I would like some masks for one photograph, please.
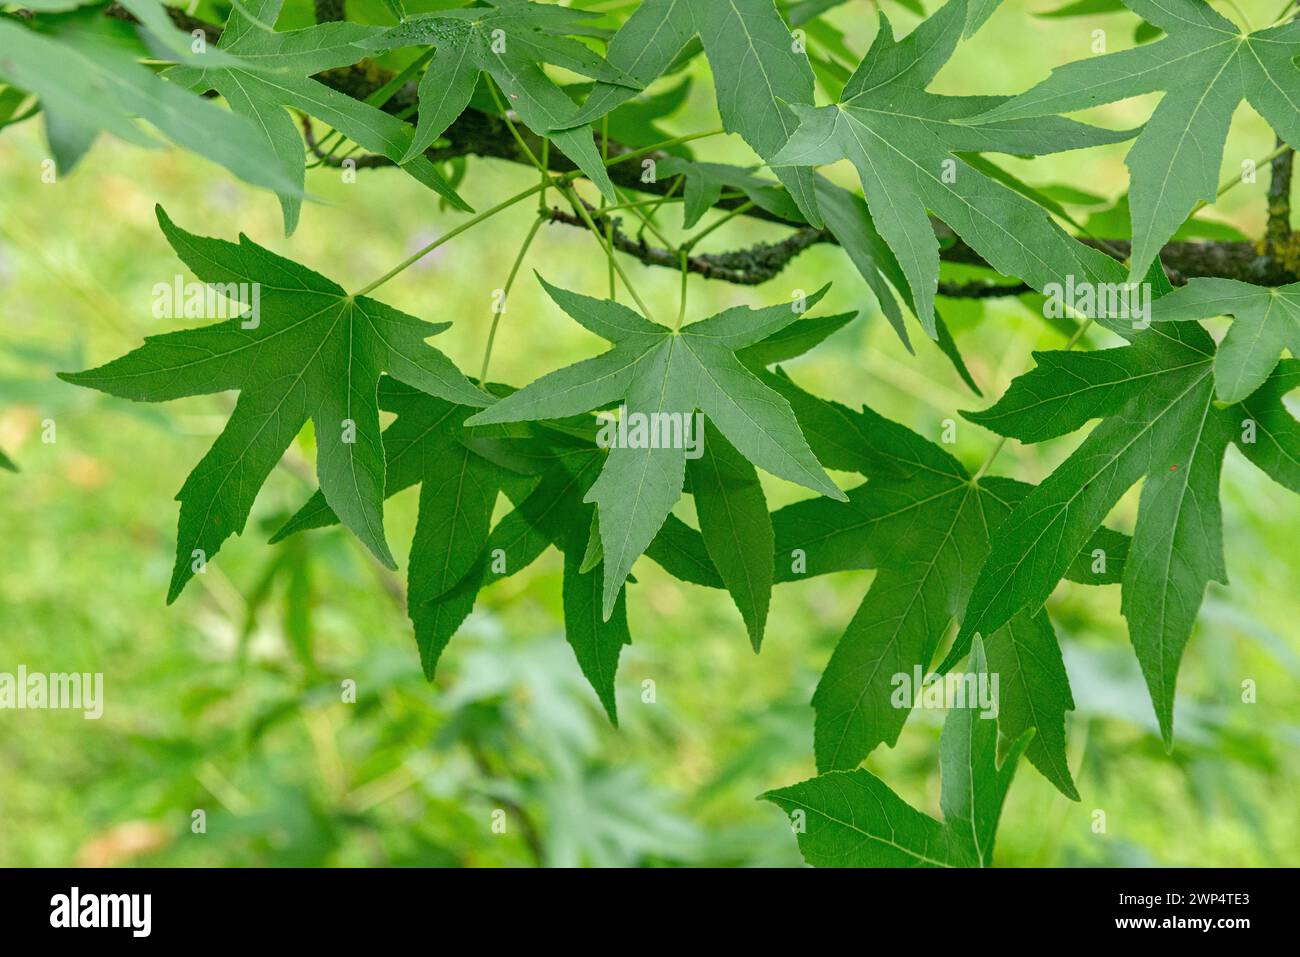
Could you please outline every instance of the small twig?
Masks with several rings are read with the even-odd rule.
[[[488,369],[500,321],[507,307],[507,303],[519,270],[538,231],[545,218],[539,214],[532,223],[514,260],[505,283],[501,290],[501,297],[494,311],[480,369],[479,378],[480,387],[486,389]]]
[[[607,230],[608,238],[602,234],[588,210],[588,206],[570,185],[560,189],[560,193],[568,201],[583,223],[600,241],[611,267],[628,291],[643,316],[653,321],[653,315],[617,259],[612,239],[613,230],[612,226]]]
[[[347,162],[351,162],[354,168],[361,169],[396,165],[393,160],[380,154],[365,154],[359,157],[339,157],[324,151],[317,142],[310,117],[304,114],[301,118],[301,124],[307,148],[319,161],[322,165],[340,169]]]
[[[937,291],[937,295],[949,298],[979,299],[1013,297],[1034,291],[1032,287],[1025,283],[1006,285],[1000,285],[977,281],[963,283],[949,282],[940,282]]]

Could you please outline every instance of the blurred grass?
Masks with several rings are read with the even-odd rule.
[[[0,444],[24,470],[0,477],[0,670],[104,671],[108,707],[98,723],[63,712],[0,712],[0,864],[797,864],[799,856],[780,812],[754,797],[812,773],[810,696],[819,671],[870,582],[870,573],[847,573],[778,588],[762,655],[750,653],[739,617],[724,594],[675,582],[644,561],[628,602],[634,643],[625,653],[618,682],[621,728],[609,728],[563,640],[556,555],[490,588],[444,656],[437,684],[424,684],[407,621],[364,554],[338,530],[270,548],[268,530],[312,490],[289,468],[272,474],[248,525],[171,609],[163,605],[176,525],[172,497],[225,420],[222,396],[147,408],[59,384],[53,372],[101,362],[176,324],[151,318],[151,286],[184,271],[155,228],[155,201],[188,230],[231,238],[239,231],[355,289],[460,220],[402,173],[315,171],[297,235],[283,238],[277,204],[190,156],[100,141],[76,174],[52,186],[39,180],[46,151],[38,120],[0,135]],[[1071,759],[1084,800],[1072,804],[1024,765],[1003,816],[998,862],[1008,865],[1131,864],[1254,865],[1284,863],[1299,845],[1300,643],[1296,631],[1295,502],[1231,451],[1224,474],[1225,538],[1231,588],[1212,587],[1181,673],[1177,747],[1164,754],[1119,612],[1118,590],[1062,584],[1051,603],[1079,707],[1070,724]],[[945,419],[958,419],[955,454],[976,467],[995,443],[955,413],[982,405],[916,331],[917,356],[908,356],[839,250],[816,247],[759,290],[691,281],[689,314],[697,318],[736,303],[764,304],[833,281],[824,310],[862,309],[861,318],[788,370],[802,384],[828,397],[872,406],[937,441]],[[384,287],[381,298],[424,319],[454,323],[435,343],[467,370],[478,368],[493,300],[534,213],[526,203],[441,249]],[[1132,17],[1055,21],[1025,19],[1022,4],[1009,2],[937,79],[941,92],[1011,92],[1038,80],[1051,66],[1086,54],[1094,24],[1127,46]],[[525,270],[515,287],[492,360],[492,378],[519,384],[601,349],[599,342],[561,314]],[[1029,351],[1063,343],[1030,308],[1015,301],[948,304],[946,316],[990,400],[1031,363]],[[937,714],[916,712],[895,749],[875,752],[866,764],[916,807],[938,814]],[[606,265],[591,237],[563,226],[544,226],[527,264],[559,285],[602,294]],[[1126,186],[1123,145],[1007,167],[1037,184],[1064,183],[1115,198]],[[308,568],[310,657],[293,650],[284,576],[256,603],[269,564],[292,546],[295,566]],[[477,161],[463,192],[480,210],[533,181],[526,169]],[[994,471],[1038,481],[1078,443],[1067,438],[1041,448],[1008,445]],[[1266,126],[1243,108],[1224,154],[1225,176],[1273,146]],[[1258,235],[1266,175],[1205,214]],[[676,310],[677,276],[628,263],[634,281],[656,311]],[[719,250],[781,235],[772,227],[737,219],[708,239]],[[683,132],[715,125],[706,83],[697,82],[689,108],[666,125]],[[404,554],[417,501],[410,491],[389,503],[389,541]],[[1092,111],[1105,126],[1140,124],[1151,98]],[[856,50],[867,49],[871,19],[845,13],[837,18]],[[731,136],[699,145],[712,158],[751,162]],[[774,508],[803,494],[774,480],[767,488]],[[1113,522],[1130,529],[1135,499],[1128,497]],[[356,681],[357,704],[340,702],[340,681]],[[1242,680],[1257,682],[1258,704],[1241,703]],[[1257,25],[1272,18],[1262,4],[1245,6]],[[192,833],[193,811],[206,812],[206,833]],[[506,810],[506,833],[492,831],[495,809]],[[531,842],[520,809],[540,834]]]

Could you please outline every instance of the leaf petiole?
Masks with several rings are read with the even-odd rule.
[[[523,200],[554,186],[573,204],[576,212],[599,238],[603,238],[582,204],[567,186],[582,174],[580,170],[575,170],[553,177],[538,164],[544,175],[542,181],[510,197],[455,227],[423,247],[383,275],[357,291],[354,296],[366,295],[396,276],[437,248],[476,225]],[[677,144],[721,134],[725,130],[719,129],[684,135],[614,157],[606,161],[605,166],[612,166],[627,160]],[[616,263],[614,267],[645,314],[649,317],[639,296],[632,288],[621,266]],[[607,252],[612,256],[612,248]]]
[[[354,293],[354,298],[366,295],[396,276],[432,251],[476,225],[525,199],[542,191],[549,184],[539,183],[508,198],[500,203],[462,223],[423,247],[383,275]]]
[[[540,227],[548,218],[543,212],[535,218],[520,248],[509,272],[497,307],[494,312],[479,374],[479,386],[486,390],[487,372],[500,320],[506,308],[509,296],[520,267]]]
[[[568,186],[560,186],[560,190],[587,227],[602,245],[613,269],[615,270],[644,316],[653,321],[653,317],[647,306],[634,287],[626,273],[615,257],[612,245],[606,245],[602,232],[594,222],[581,198]]]

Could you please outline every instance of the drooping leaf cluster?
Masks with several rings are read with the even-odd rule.
[[[1064,350],[1043,353],[990,407],[963,415],[997,436],[1037,444],[1092,428],[1073,452],[1038,485],[968,467],[941,445],[857,402],[851,407],[810,394],[782,367],[848,324],[856,313],[816,314],[826,290],[662,325],[641,309],[537,280],[564,313],[609,344],[607,351],[518,386],[470,379],[426,340],[441,330],[370,295],[382,280],[356,293],[242,235],[237,243],[191,234],[158,210],[165,238],[200,282],[261,293],[236,319],[150,337],[137,350],[66,380],[138,402],[237,392],[226,427],[183,484],[170,602],[248,519],[261,486],[309,421],[320,488],[272,539],[341,523],[384,565],[397,567],[383,524],[385,499],[418,485],[419,512],[406,563],[406,604],[424,670],[430,678],[484,589],[526,568],[553,545],[562,556],[564,628],[578,663],[611,720],[617,720],[618,657],[638,627],[627,603],[642,555],[683,583],[727,590],[753,649],[762,647],[775,587],[846,569],[875,571],[812,696],[817,777],[766,796],[801,821],[799,845],[812,864],[987,866],[1003,800],[1021,754],[1066,797],[1080,798],[1067,758],[1067,717],[1075,702],[1048,603],[1061,580],[1120,588],[1122,616],[1166,743],[1173,746],[1176,677],[1209,582],[1228,582],[1218,484],[1229,445],[1283,486],[1300,494],[1300,427],[1284,400],[1300,382],[1300,288],[1202,276],[1170,290],[1159,251],[1216,192],[1230,116],[1244,99],[1289,143],[1300,141],[1300,29],[1294,20],[1248,32],[1198,0],[1123,0],[1141,20],[1138,46],[1065,65],[1018,96],[937,94],[929,89],[956,50],[998,12],[996,0],[947,0],[901,39],[885,12],[864,56],[835,25],[838,2],[643,0],[626,16],[526,0],[485,0],[376,26],[339,22],[276,32],[280,0],[236,4],[216,42],[192,44],[155,0],[124,2],[136,24],[54,0],[28,19],[0,18],[0,122],[17,122],[39,109],[58,170],[69,171],[102,131],[145,146],[163,137],[278,195],[287,233],[299,222],[311,156],[294,121],[296,112],[414,177],[460,215],[471,213],[458,172],[439,150],[468,116],[501,121],[529,160],[543,162],[524,133],[574,167],[545,181],[588,219],[593,246],[611,236],[589,217],[634,195],[611,177],[610,132],[634,149],[662,140],[665,120],[707,69],[720,122],[757,156],[747,167],[700,159],[685,134],[648,153],[691,230],[714,208],[745,211],[835,239],[908,348],[907,312],[978,393],[942,315],[944,254],[958,242],[990,271],[1049,296],[1064,287],[1148,283],[1154,300],[1148,322],[1128,323],[1099,305],[1074,308],[1077,334]],[[996,721],[967,706],[951,709],[941,740],[942,822],[911,808],[859,764],[880,744],[896,744],[916,698],[897,696],[899,675],[998,677]],[[999,167],[989,154],[1025,157],[1127,143],[1130,187],[1105,222],[1129,225],[1127,262],[1070,217],[1068,191],[1030,186]],[[1141,130],[1109,131],[1062,115],[1154,91],[1165,94]],[[400,71],[363,101],[338,90],[330,75],[387,55]],[[1142,485],[1132,535],[1106,526],[1121,497]],[[817,494],[773,511],[763,488],[779,479]],[[610,445],[609,436],[641,422],[666,441]],[[405,82],[414,86],[415,109],[386,108]],[[1232,322],[1218,344],[1199,322],[1225,316]],[[1113,338],[1104,348],[1086,348],[1093,325]],[[592,186],[590,203],[571,191],[580,178]]]

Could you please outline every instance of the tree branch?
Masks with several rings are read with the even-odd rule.
[[[1247,242],[1175,242],[1164,246],[1160,255],[1173,285],[1181,285],[1194,276],[1235,278],[1263,285],[1280,285],[1296,281],[1295,267],[1283,261],[1260,255],[1254,244]],[[758,285],[776,276],[800,253],[814,245],[837,242],[829,232],[791,223],[796,228],[786,239],[775,243],[759,243],[747,248],[726,253],[694,255],[688,258],[688,271],[709,278],[742,285]],[[625,235],[614,217],[614,248],[651,266],[680,269],[680,262],[674,252]],[[953,298],[993,298],[1019,295],[1032,290],[1025,284],[1002,285],[982,282],[940,283],[939,294]],[[941,225],[951,243],[940,251],[943,262],[988,267],[982,256]],[[1099,241],[1083,237],[1080,242],[1108,253],[1121,261],[1128,256],[1130,243],[1118,240]],[[549,220],[581,228],[587,228],[578,216],[553,208]],[[592,207],[594,222],[602,225],[605,219]]]
[[[788,238],[776,243],[761,242],[744,249],[724,253],[687,255],[687,272],[707,278],[720,280],[739,285],[758,285],[774,277],[805,248],[828,240],[823,232],[806,226],[795,230]],[[622,230],[620,218],[601,215],[598,209],[587,204],[594,224],[603,229],[607,222],[612,225],[611,234],[614,248],[649,265],[680,270],[681,264],[677,254],[669,249],[648,244],[643,238],[631,238]],[[549,221],[586,229],[587,225],[581,217],[557,207],[549,211]]]
[[[196,29],[204,31],[208,44],[215,44],[222,34],[222,28],[190,15],[184,10],[178,7],[166,6],[166,10],[173,24],[179,29],[190,34]],[[138,20],[124,7],[115,2],[109,4],[105,9],[105,15],[112,18],[138,24]]]
[[[1280,285],[1300,280],[1300,263],[1260,255],[1252,242],[1176,242],[1165,245],[1160,257],[1176,286],[1197,275],[1233,278],[1264,285]],[[786,241],[737,251],[730,262],[720,255],[694,257],[699,275],[742,284],[756,284],[779,273],[790,260],[812,245],[838,242],[829,231],[812,229],[805,224],[786,220],[758,207],[751,207],[743,216],[791,227],[797,231]],[[428,154],[432,160],[451,155],[474,155],[532,166],[532,161],[501,118],[469,108],[442,135],[452,146],[432,149]],[[342,93],[363,99],[392,77],[388,72],[366,63],[318,75],[318,79]],[[667,178],[648,183],[642,182],[640,163],[624,163],[610,167],[611,180],[619,187],[642,194],[665,195],[671,181]],[[941,222],[933,221],[937,233],[947,244],[940,252],[943,261],[987,267],[985,260]],[[674,256],[663,261],[664,250],[642,252],[642,243],[626,239],[621,250],[650,264],[680,268]],[[406,84],[382,108],[394,114],[416,109],[418,102],[416,84]],[[1129,242],[1078,237],[1080,242],[1111,254],[1114,249],[1127,257]],[[576,166],[557,149],[548,150],[548,168],[555,172],[571,172]],[[533,156],[541,155],[541,138],[517,122],[515,127]],[[746,202],[744,198],[724,198],[714,208],[729,211]],[[631,149],[610,139],[608,156],[617,157]],[[974,283],[948,287],[968,296]],[[651,152],[645,158],[663,160],[668,154]],[[980,296],[994,295],[987,287],[979,287]],[[567,222],[562,216],[553,220]]]
[[[392,160],[380,154],[365,154],[354,157],[339,157],[326,152],[320,148],[316,139],[311,118],[303,113],[301,117],[301,125],[305,142],[309,150],[323,165],[335,168],[341,168],[348,159],[352,160],[354,169],[371,168],[396,165]]]
[[[1300,253],[1289,223],[1289,187],[1293,153],[1287,152],[1274,159],[1269,194],[1269,234],[1259,247],[1249,242],[1174,242],[1163,247],[1160,258],[1175,286],[1197,276],[1231,278],[1263,285],[1280,285],[1300,281]],[[784,225],[795,231],[778,243],[760,243],[730,253],[694,255],[688,259],[688,270],[704,277],[745,285],[759,284],[775,276],[802,251],[816,244],[838,242],[830,232],[784,219],[758,207],[750,207],[743,216]],[[542,138],[521,124],[514,124],[524,143],[518,142],[502,118],[470,108],[455,121],[426,155],[433,161],[468,155],[499,159],[531,166],[533,161],[524,148],[540,156]],[[351,66],[322,72],[315,79],[346,95],[362,101],[392,79],[393,73],[367,59]],[[943,244],[940,254],[942,261],[987,267],[985,260],[937,219],[932,223]],[[616,232],[615,248],[650,265],[681,268],[674,254]],[[609,167],[614,184],[641,194],[665,195],[670,181],[641,182],[641,164],[625,163]],[[970,283],[942,284],[940,294],[964,297],[988,297],[1019,294],[1025,287]],[[417,83],[406,83],[380,108],[391,114],[403,114],[414,123],[418,104]],[[214,44],[222,30],[176,8],[167,8],[174,23],[183,30],[203,29]],[[1078,237],[1080,242],[1119,257],[1128,256],[1129,242]],[[547,150],[547,166],[554,172],[570,172],[576,167],[561,151]],[[307,147],[328,166],[342,166],[342,160],[326,156],[318,149],[306,123]],[[315,0],[318,18],[331,16],[344,0]],[[357,169],[393,165],[384,157],[356,157]],[[583,227],[581,220],[556,209],[550,220]],[[726,197],[714,206],[729,211],[746,200]],[[631,150],[610,139],[607,155],[615,157]],[[108,15],[134,20],[127,10],[112,3]],[[645,158],[661,160],[668,154],[651,152]]]
[[[1292,247],[1293,233],[1291,223],[1291,196],[1294,150],[1286,150],[1273,159],[1271,166],[1271,177],[1268,192],[1268,218],[1264,244],[1266,253],[1270,256],[1285,260],[1289,254],[1294,257],[1291,263],[1292,269],[1300,264],[1294,261],[1300,259]],[[1279,137],[1276,144],[1280,147],[1285,145]]]

